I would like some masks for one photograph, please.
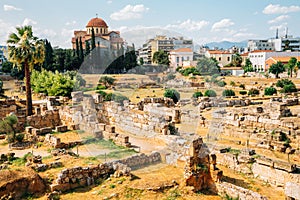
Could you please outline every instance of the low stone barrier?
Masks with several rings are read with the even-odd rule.
[[[66,191],[70,189],[92,185],[96,179],[101,178],[107,178],[113,174],[117,177],[124,175],[129,175],[132,168],[138,168],[144,165],[155,163],[161,161],[161,156],[159,152],[154,152],[149,155],[142,154],[136,155],[120,160],[109,162],[104,163],[97,165],[86,167],[80,167],[68,168],[61,171],[58,176],[54,184],[50,185],[51,191]]]
[[[226,194],[231,197],[236,198],[238,197],[239,200],[267,200],[267,197],[265,197],[256,192],[240,187],[226,182],[223,182],[219,184],[216,184],[217,189],[219,194],[222,196],[226,195]]]

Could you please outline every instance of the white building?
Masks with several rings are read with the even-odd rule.
[[[227,65],[232,62],[232,55],[234,54],[227,51],[215,50],[209,50],[205,52],[205,57],[210,58],[215,58],[219,64],[220,67],[223,67]]]
[[[285,48],[287,44],[288,44],[288,45],[290,49],[290,50],[295,51],[300,51],[300,38],[298,37],[299,38],[294,38],[291,36],[286,36],[288,37],[283,37],[275,39],[269,39],[274,43],[275,51],[283,51]]]
[[[175,69],[180,66],[182,67],[185,66],[191,66],[193,59],[193,52],[191,48],[181,48],[179,49],[173,50],[169,52],[170,67],[173,67]]]
[[[270,50],[254,50],[256,51],[249,52],[248,57],[250,60],[252,64],[254,70],[260,72],[265,72],[266,70],[266,65],[265,67],[266,61],[267,59],[271,57],[288,57],[286,56],[293,57],[293,56],[295,57],[299,56],[299,52],[278,52]]]

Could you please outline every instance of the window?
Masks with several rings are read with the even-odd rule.
[[[230,57],[227,57],[227,61],[230,61]]]
[[[96,28],[96,34],[98,34],[98,28]]]
[[[218,60],[221,61],[221,57],[220,56]]]
[[[179,57],[176,57],[176,62],[179,63]]]

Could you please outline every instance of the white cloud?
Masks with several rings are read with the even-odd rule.
[[[36,25],[37,23],[37,22],[31,19],[27,18],[25,18],[22,24],[22,26],[32,25]]]
[[[132,6],[134,5],[128,5],[124,7],[124,8],[117,12],[112,13],[110,16],[111,19],[114,20],[124,20],[137,19],[141,18],[143,13],[148,11],[150,9],[146,7],[142,4]]]
[[[11,24],[6,22],[1,19],[0,20],[0,45],[6,45],[6,42],[10,33],[13,33],[11,32],[15,31],[15,27]]]
[[[73,35],[74,31],[73,29],[67,29],[63,28],[61,31],[61,35],[64,37],[69,37],[70,39]]]
[[[223,19],[218,22],[214,23],[212,27],[212,31],[219,31],[220,29],[224,29],[229,27],[235,24],[234,23],[234,22],[231,21],[231,19]]]
[[[237,32],[239,33],[234,34],[233,36],[234,38],[243,39],[248,39],[255,36],[255,34],[251,33]]]
[[[204,20],[198,21],[194,21],[190,19],[186,19],[188,20],[182,22],[178,22],[178,24],[170,24],[165,27],[168,29],[176,29],[178,30],[183,29],[188,31],[192,31],[201,30],[201,29],[209,24],[209,22]]]
[[[23,9],[19,8],[15,7],[16,6],[8,5],[4,5],[3,7],[4,11],[20,11]]]
[[[270,20],[267,22],[270,24],[272,24],[280,22],[289,18],[289,16],[287,15],[281,15],[275,18],[276,19]]]
[[[73,21],[67,22],[66,21],[65,25],[70,26],[71,25],[75,25],[77,23],[74,19]]]
[[[110,4],[114,2],[112,0],[108,0],[107,3],[108,4]]]
[[[263,13],[266,14],[284,14],[294,12],[296,12],[300,11],[300,6],[293,6],[295,5],[289,6],[281,6],[278,4],[272,5],[274,4],[270,4],[264,8]]]

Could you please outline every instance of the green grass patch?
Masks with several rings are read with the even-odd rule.
[[[138,199],[138,197],[140,197],[143,192],[142,190],[131,188],[126,188],[124,192],[124,194],[125,198],[130,199]]]
[[[102,159],[102,160],[105,159],[110,159],[115,158],[113,159],[118,159],[128,156],[138,153],[134,150],[130,149],[121,149],[117,151],[110,152],[107,154],[98,155],[97,158]]]

